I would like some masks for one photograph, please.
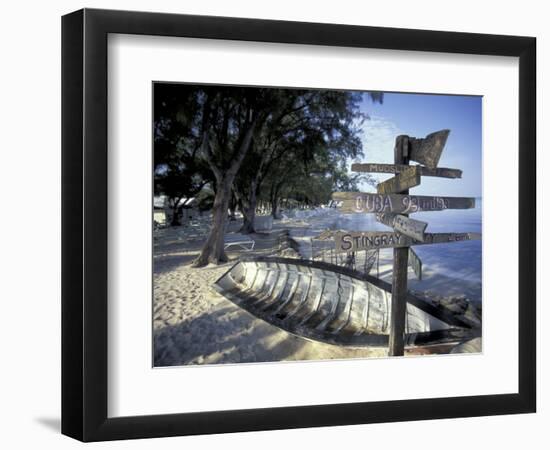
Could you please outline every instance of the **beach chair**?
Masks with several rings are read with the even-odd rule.
[[[224,237],[224,250],[226,250],[230,247],[235,246],[239,247],[245,251],[253,251],[255,244],[255,242],[251,237],[240,234],[225,234]]]
[[[273,216],[269,215],[270,216],[256,216],[255,218],[254,227],[257,233],[258,232],[271,232],[273,227]]]

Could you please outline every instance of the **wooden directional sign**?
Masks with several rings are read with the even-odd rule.
[[[455,242],[482,238],[480,234],[472,233],[425,233],[427,223],[408,218],[408,214],[423,211],[439,211],[447,209],[467,209],[475,207],[475,198],[408,195],[409,189],[420,184],[421,176],[429,176],[449,178],[461,178],[463,171],[437,167],[450,130],[440,130],[421,139],[402,135],[396,137],[394,149],[394,164],[353,164],[351,170],[357,172],[391,173],[397,175],[377,185],[377,194],[352,192],[336,192],[331,196],[342,213],[376,213],[378,221],[393,228],[394,232],[334,232],[336,253],[385,248],[393,248],[392,292],[388,356],[403,356],[405,345],[404,339],[407,309],[407,266],[411,265],[418,279],[422,279],[422,261],[410,246],[417,245]],[[411,160],[422,164],[418,166],[408,166]]]
[[[422,262],[421,260],[413,249],[414,248],[409,248],[409,252],[408,263],[411,267],[413,270],[418,280],[422,280]]]
[[[421,181],[421,176],[419,166],[409,166],[394,177],[391,178],[377,185],[377,192],[381,194],[399,193],[407,190],[408,189],[419,185]]]
[[[386,248],[398,248],[407,247],[415,245],[423,245],[445,243],[458,242],[470,240],[477,240],[481,239],[481,234],[477,233],[425,233],[424,243],[395,232],[334,232],[335,244],[335,250],[337,253]]]
[[[436,168],[442,152],[447,140],[450,130],[442,130],[437,132],[432,133],[421,139],[417,138],[409,137],[408,142],[408,155],[404,155],[410,159],[418,162],[432,169]]]
[[[475,198],[453,197],[422,196],[391,194],[375,194],[355,192],[337,192],[332,195],[332,199],[342,203],[338,206],[343,213],[359,213],[363,212],[372,213],[388,213],[405,214],[424,211],[439,211],[447,209],[469,209],[475,207]]]
[[[424,233],[428,223],[409,218],[405,216],[388,213],[378,214],[376,216],[377,221],[391,227],[396,231],[407,236],[419,241],[424,241]]]
[[[353,163],[350,169],[354,172],[381,173],[394,174],[399,173],[412,166],[400,164],[387,164],[365,163]],[[443,168],[430,168],[423,166],[416,166],[419,168],[421,176],[425,176],[447,178],[462,178],[462,171],[457,169]]]

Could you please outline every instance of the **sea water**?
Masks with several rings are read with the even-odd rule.
[[[418,245],[413,248],[422,261],[424,268],[433,270],[450,277],[481,283],[482,275],[482,240],[474,240],[448,243],[444,244]],[[429,223],[425,232],[441,233],[456,232],[469,232],[482,233],[482,199],[477,197],[475,208],[463,210],[450,210],[411,213],[409,217]],[[338,217],[334,228],[349,231],[389,231],[388,227],[378,222],[373,214],[345,214]]]
[[[423,267],[423,279],[418,281],[412,273],[409,277],[409,288],[421,291],[430,290],[442,295],[463,294],[477,301],[481,301],[482,281],[482,240],[475,240],[414,246],[414,250],[421,260]],[[315,210],[300,211],[296,217],[311,224],[304,235],[296,238],[309,244],[310,239],[327,229],[347,231],[390,231],[391,229],[377,221],[374,214],[359,213],[355,214],[343,214],[332,208],[319,208]],[[482,233],[482,216],[483,206],[482,199],[477,197],[475,208],[463,210],[450,210],[413,213],[409,217],[429,223],[425,232],[442,233],[460,233],[467,232]],[[380,260],[391,261],[393,249],[381,249]],[[391,281],[391,272],[381,272],[380,276],[387,281]]]

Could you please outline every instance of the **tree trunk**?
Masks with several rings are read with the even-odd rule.
[[[179,219],[178,209],[178,205],[180,200],[179,198],[174,202],[174,206],[172,208],[172,214],[170,226],[179,226],[182,224],[181,223]]]
[[[275,197],[271,202],[271,214],[274,219],[280,219],[280,217],[278,211],[278,199]]]
[[[229,220],[232,221],[236,221],[236,215],[237,201],[235,197],[232,192],[231,198],[229,204]]]
[[[224,250],[224,236],[228,210],[231,197],[231,188],[232,180],[225,179],[223,183],[218,184],[214,201],[212,221],[210,232],[198,258],[193,263],[193,267],[201,267],[210,263],[219,264],[229,261]]]
[[[257,182],[253,181],[250,186],[250,197],[247,204],[243,209],[243,224],[240,230],[241,233],[246,234],[250,234],[255,232],[254,224],[256,212],[257,198]]]
[[[279,206],[281,202],[283,201],[279,199],[280,190],[284,182],[280,182],[280,183],[272,185],[270,195],[271,211],[271,215],[272,215],[274,219],[279,219],[281,218],[278,211]]]
[[[233,183],[236,175],[249,148],[254,131],[259,121],[263,126],[263,121],[267,120],[267,114],[260,119],[259,116],[254,117],[244,133],[238,149],[228,169],[223,169],[214,163],[215,159],[210,146],[207,131],[203,131],[203,138],[201,146],[210,167],[213,172],[216,179],[216,193],[214,201],[212,223],[210,232],[198,258],[193,263],[193,267],[201,267],[210,263],[219,264],[228,260],[224,250],[224,237],[229,205],[231,199]],[[205,125],[202,129],[206,130]]]

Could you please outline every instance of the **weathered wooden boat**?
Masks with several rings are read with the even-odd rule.
[[[253,315],[289,332],[305,338],[344,346],[387,346],[391,311],[391,285],[383,280],[343,267],[324,262],[275,257],[249,257],[240,260],[215,282],[214,288],[221,294]],[[442,307],[438,307],[415,295],[409,294],[407,299],[406,334],[406,345],[425,345],[449,342],[460,342],[480,335],[480,330],[463,318],[454,316],[452,312]]]

